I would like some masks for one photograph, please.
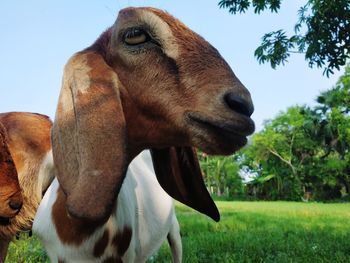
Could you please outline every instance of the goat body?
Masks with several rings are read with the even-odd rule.
[[[178,222],[175,214],[173,200],[160,186],[155,176],[149,151],[144,151],[133,160],[128,168],[127,174],[119,194],[113,213],[105,223],[97,227],[79,243],[79,233],[61,232],[56,228],[56,224],[65,224],[65,215],[54,215],[52,209],[59,200],[62,193],[56,178],[44,196],[36,215],[33,230],[41,239],[49,255],[51,262],[107,262],[112,259],[117,260],[121,255],[123,262],[145,262],[160,246],[167,236],[172,250],[173,262],[181,262],[182,255],[181,240]],[[75,245],[62,242],[69,239],[70,243],[75,239]],[[104,191],[97,186],[97,191]],[[53,217],[47,216],[53,213]]]

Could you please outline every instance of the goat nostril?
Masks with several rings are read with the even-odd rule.
[[[14,210],[19,210],[22,206],[22,202],[20,201],[11,200],[9,203],[10,208]]]
[[[251,116],[254,110],[252,105],[244,99],[232,93],[229,93],[224,96],[224,99],[227,105],[233,110],[241,114],[245,115],[249,117]]]

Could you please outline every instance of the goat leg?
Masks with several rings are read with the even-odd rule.
[[[6,258],[7,252],[11,238],[4,238],[0,237],[0,263],[4,263]]]

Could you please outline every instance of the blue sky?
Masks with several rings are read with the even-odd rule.
[[[152,6],[166,10],[178,18],[193,30],[200,34],[219,50],[243,84],[250,90],[255,106],[253,117],[257,125],[257,130],[261,130],[263,120],[274,117],[278,112],[296,104],[312,104],[319,92],[333,86],[342,72],[339,72],[329,78],[322,75],[322,70],[309,68],[302,55],[292,56],[287,64],[274,70],[268,65],[259,65],[253,55],[264,33],[280,29],[292,30],[297,17],[297,9],[306,1],[285,1],[279,14],[271,14],[267,12],[262,15],[255,15],[251,13],[240,15],[230,15],[227,10],[219,9],[217,0],[188,1],[184,0],[171,1],[161,0],[148,1],[142,0],[130,0],[70,1],[66,0],[56,1],[35,0],[29,1],[0,1],[0,73],[1,85],[0,112],[13,111],[26,111],[44,113],[54,118],[64,65],[72,54],[88,46],[108,27],[113,24],[120,9],[129,6]]]

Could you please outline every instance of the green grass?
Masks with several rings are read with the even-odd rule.
[[[183,263],[206,262],[275,262],[279,263],[290,262],[310,263],[329,262],[350,262],[350,203],[329,204],[282,202],[229,202],[221,201],[217,202],[221,215],[221,221],[216,223],[209,219],[180,204],[177,205],[177,214],[181,228],[184,255]],[[11,245],[8,262],[45,262],[45,254],[36,239],[22,239]],[[170,262],[170,251],[166,243],[155,256],[151,258],[148,262]]]
[[[30,237],[26,234],[22,234],[19,240],[16,240],[10,244],[9,251],[7,256],[6,263],[34,263],[49,262],[48,258],[43,248],[40,243],[36,237]]]

